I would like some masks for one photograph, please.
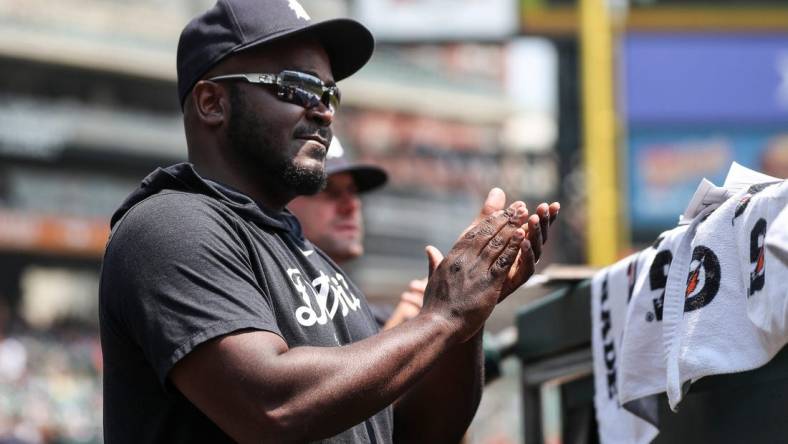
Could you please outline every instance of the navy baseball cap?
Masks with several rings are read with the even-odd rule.
[[[182,106],[194,85],[214,66],[230,55],[264,44],[295,36],[307,36],[316,38],[324,47],[330,60],[334,80],[338,81],[351,75],[364,66],[371,56],[374,48],[374,40],[369,30],[357,21],[343,18],[314,22],[297,0],[219,0],[212,8],[191,20],[183,30],[180,36],[177,53],[177,76],[179,99]]]
[[[388,175],[385,170],[377,166],[369,164],[362,164],[350,162],[344,154],[344,150],[338,138],[334,135],[326,156],[326,172],[327,176],[342,173],[349,173],[353,179],[359,194],[375,189],[384,185],[388,180]]]

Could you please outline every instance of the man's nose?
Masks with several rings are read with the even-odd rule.
[[[321,102],[319,105],[312,107],[307,109],[307,115],[309,119],[316,122],[322,126],[327,127],[331,125],[336,111]]]
[[[356,193],[344,193],[338,201],[339,212],[343,214],[351,214],[358,211],[360,209],[361,203],[360,199]]]

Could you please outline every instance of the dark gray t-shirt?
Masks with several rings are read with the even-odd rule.
[[[361,293],[332,261],[302,238],[297,220],[289,212],[275,213],[265,211],[243,194],[199,178],[189,164],[182,164],[152,173],[113,218],[114,225],[102,268],[100,295],[100,319],[102,348],[104,355],[104,432],[107,443],[182,442],[230,442],[230,438],[179,393],[167,378],[173,365],[204,341],[244,329],[266,330],[280,335],[291,348],[299,346],[343,346],[377,333],[378,328]],[[387,443],[392,441],[392,410],[390,406],[364,422],[324,442],[337,443]]]

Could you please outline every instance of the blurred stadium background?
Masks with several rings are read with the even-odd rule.
[[[407,281],[424,273],[423,246],[429,242],[446,250],[475,213],[488,188],[500,185],[510,197],[530,202],[561,200],[562,218],[543,264],[604,264],[652,240],[658,232],[673,226],[702,176],[721,183],[731,160],[781,178],[788,176],[788,4],[779,0],[301,0],[314,19],[351,15],[371,27],[379,43],[374,58],[359,74],[341,83],[344,102],[335,131],[356,158],[381,164],[391,173],[391,184],[365,200],[368,254],[352,266],[352,274],[371,299],[392,301]],[[175,84],[175,51],[179,32],[189,18],[214,3],[210,0],[0,0],[0,442],[101,442],[101,358],[97,335],[97,282],[110,213],[151,169],[186,159]],[[516,363],[504,363],[505,377],[491,385],[469,436],[471,442],[498,443],[521,442]],[[515,305],[535,296],[523,292],[495,316],[494,329],[511,325]]]

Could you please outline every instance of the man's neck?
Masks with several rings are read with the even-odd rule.
[[[253,180],[246,175],[241,173],[231,172],[226,169],[220,168],[212,168],[202,163],[195,162],[194,165],[198,173],[204,178],[212,180],[228,186],[235,189],[248,196],[260,205],[270,210],[279,212],[283,211],[286,206],[295,196],[292,192],[289,193],[276,184],[265,181],[263,177],[257,177]]]

